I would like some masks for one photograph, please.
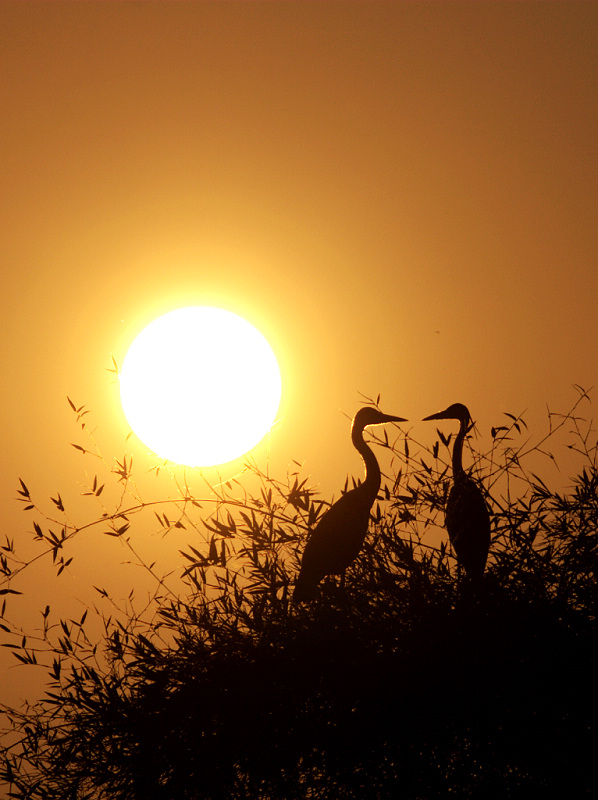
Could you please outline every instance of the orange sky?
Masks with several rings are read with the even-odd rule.
[[[570,385],[597,383],[598,3],[223,2],[43,3],[3,2],[0,6],[2,269],[2,528],[16,534],[26,523],[14,499],[18,475],[41,494],[76,485],[82,467],[69,443],[77,436],[65,395],[92,408],[106,456],[121,456],[127,430],[109,372],[112,354],[121,362],[133,337],[149,320],[180,305],[218,304],[248,318],[269,338],[281,361],[284,384],[281,422],[269,442],[275,465],[297,459],[327,493],[338,492],[348,471],[360,474],[360,463],[351,449],[346,418],[359,406],[359,393],[382,396],[383,410],[416,420],[455,401],[467,403],[483,435],[507,411],[530,409],[530,421],[542,418],[546,404],[564,411],[576,397]]]

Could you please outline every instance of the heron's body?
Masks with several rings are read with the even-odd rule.
[[[370,511],[380,488],[381,475],[378,463],[372,450],[363,440],[364,427],[392,421],[404,421],[403,418],[386,415],[372,407],[364,407],[357,412],[352,423],[352,442],[365,462],[365,479],[360,485],[341,496],[320,519],[305,547],[300,571],[294,591],[294,600],[301,601],[313,599],[319,582],[327,575],[343,573],[357,556],[362,546],[367,533]]]
[[[452,456],[453,482],[447,502],[445,522],[450,541],[458,561],[463,567],[468,578],[478,580],[483,576],[490,544],[490,517],[482,492],[476,484],[464,471],[462,465],[462,455],[463,445],[471,420],[468,409],[464,405],[456,403],[443,411],[425,418],[425,420],[454,419],[460,421],[460,429],[454,444]]]

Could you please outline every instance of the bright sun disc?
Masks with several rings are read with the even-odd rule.
[[[271,428],[280,403],[281,391],[280,371],[274,354],[266,339],[247,321],[228,311],[210,307],[189,307],[173,311],[155,320],[140,333],[130,347],[120,373],[121,401],[126,418],[137,436],[160,457],[188,466],[208,466],[225,463],[242,455],[255,446]]]

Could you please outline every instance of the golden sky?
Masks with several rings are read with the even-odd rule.
[[[269,442],[273,461],[284,466],[296,458],[327,493],[337,493],[348,472],[360,474],[361,466],[350,445],[347,419],[359,407],[359,393],[381,396],[384,411],[417,420],[455,401],[467,403],[483,435],[508,411],[543,417],[546,404],[564,411],[573,400],[572,383],[588,388],[597,382],[598,3],[592,2],[218,2],[0,3],[2,269],[2,527],[15,533],[26,524],[15,498],[18,475],[41,494],[76,484],[82,466],[70,444],[77,432],[65,395],[92,409],[106,456],[121,456],[127,431],[110,369],[112,354],[120,364],[133,337],[153,318],[181,305],[219,305],[246,317],[269,339],[281,362],[284,383],[280,422]]]
[[[219,304],[248,317],[270,339],[283,365],[285,398],[275,446],[319,471],[319,453],[339,449],[352,459],[343,413],[353,414],[361,393],[378,394],[388,412],[418,418],[457,399],[468,404],[479,423],[495,423],[501,412],[569,403],[572,383],[593,386],[597,367],[598,8],[595,3],[292,3],[8,3],[0,4],[2,108],[2,260],[3,488],[9,498],[16,476],[58,470],[72,423],[65,394],[94,409],[100,428],[126,430],[118,415],[117,390],[107,371],[112,353],[120,363],[131,340],[146,322],[178,305]]]

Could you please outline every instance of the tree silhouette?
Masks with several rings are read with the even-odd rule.
[[[251,464],[240,479],[209,488],[204,498],[190,494],[183,479],[176,499],[144,501],[138,497],[127,456],[113,468],[114,505],[84,526],[70,526],[61,496],[51,498],[55,516],[44,515],[23,481],[19,491],[27,514],[33,514],[33,542],[40,549],[23,559],[8,538],[0,556],[5,579],[2,630],[18,661],[46,665],[51,684],[34,706],[8,710],[1,770],[10,798],[157,798],[320,798],[547,797],[560,789],[575,798],[595,793],[594,754],[598,743],[596,708],[596,587],[598,514],[596,448],[591,423],[579,415],[588,393],[581,391],[571,412],[549,415],[549,431],[529,445],[523,419],[512,414],[490,432],[491,447],[481,453],[468,438],[468,457],[492,514],[492,545],[482,588],[473,596],[464,589],[442,527],[450,479],[450,435],[425,446],[408,434],[393,442],[384,430],[375,441],[391,456],[364,547],[347,571],[344,585],[326,578],[311,604],[294,604],[291,596],[307,534],[328,507],[296,469],[278,481]],[[70,562],[73,539],[93,527],[118,540],[137,559],[136,531],[147,529],[151,517],[167,536],[176,529],[189,533],[178,592],[154,564],[140,561],[155,582],[155,592],[141,610],[90,607],[80,618],[55,620],[48,606],[43,611],[43,631],[34,636],[17,628],[9,613],[20,578],[35,559],[62,573]],[[582,464],[567,493],[554,492],[528,465],[550,450],[560,432]],[[104,501],[109,485],[97,476],[89,488],[92,502]],[[91,634],[92,621],[102,623],[102,636]],[[110,597],[98,586],[98,597],[110,606]],[[73,407],[82,426],[86,409]],[[88,459],[94,449],[76,445]]]

